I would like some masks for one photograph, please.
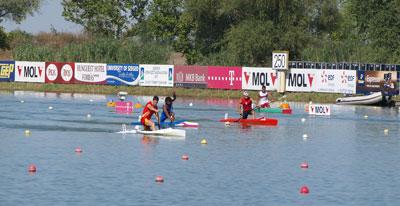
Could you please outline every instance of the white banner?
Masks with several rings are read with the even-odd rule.
[[[286,76],[286,90],[289,91],[294,91],[299,92],[297,91],[304,92],[308,92],[315,91],[316,85],[316,70],[310,69],[290,69]]]
[[[242,67],[242,89],[251,90],[261,90],[262,85],[266,85],[266,90],[275,90],[277,89],[278,81],[278,73],[274,70],[272,68],[250,67]]]
[[[88,83],[105,84],[107,75],[106,64],[96,63],[75,63],[75,70],[74,74],[75,80],[78,83]]]
[[[150,65],[142,64],[138,67],[140,67],[140,78],[139,85],[142,86],[152,86],[169,87],[173,87],[174,77],[174,66],[172,65]]]
[[[353,94],[356,92],[356,71],[348,70],[329,70],[323,69],[325,70],[316,70],[316,92],[338,93],[342,93]]]
[[[15,81],[18,82],[35,82],[44,83],[45,81],[45,62],[36,62],[20,61],[16,61],[15,64]]]
[[[309,114],[312,115],[327,116],[331,115],[331,109],[329,105],[312,104],[310,104],[309,107]]]

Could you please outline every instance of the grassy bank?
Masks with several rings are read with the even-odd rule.
[[[197,89],[175,88],[151,87],[114,86],[104,85],[89,85],[67,84],[50,84],[30,83],[2,82],[0,82],[0,90],[11,91],[19,90],[30,91],[50,92],[77,93],[104,94],[116,94],[120,91],[125,91],[132,95],[154,95],[165,96],[170,95],[174,91],[181,97],[211,98],[237,98],[241,97],[241,91],[211,89]],[[333,103],[337,98],[343,96],[340,94],[312,93],[302,93],[286,92],[286,100],[289,101],[306,102],[311,101],[321,103]],[[272,94],[276,99],[280,99],[282,95],[275,92]],[[258,97],[256,91],[250,91],[250,95],[254,98]],[[399,96],[395,98],[399,101]]]

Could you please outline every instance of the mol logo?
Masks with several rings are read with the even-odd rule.
[[[19,76],[23,75],[23,77],[28,78],[37,78],[41,77],[43,68],[42,68],[38,66],[23,66],[23,68],[20,67],[22,66],[18,66],[17,71],[18,69],[18,74]],[[22,72],[23,69],[23,74]]]
[[[256,86],[262,86],[260,85],[270,86],[272,82],[273,87],[275,84],[275,82],[277,78],[277,74],[273,73],[259,72],[244,72],[245,82],[246,80],[246,85],[249,85],[250,76],[252,77],[251,80],[251,85]],[[269,76],[267,75],[270,74]]]
[[[309,105],[309,114],[312,115],[320,115],[327,116],[331,114],[331,109],[329,105],[317,105],[319,104],[311,105],[313,104]]]
[[[288,81],[288,85],[294,87],[303,87],[307,88],[308,87],[312,87],[313,82],[314,78],[314,75],[312,74],[307,74],[289,73]]]
[[[49,81],[53,81],[57,79],[56,78],[58,77],[58,70],[56,65],[52,64],[50,64],[46,69],[46,75]]]

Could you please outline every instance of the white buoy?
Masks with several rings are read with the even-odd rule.
[[[368,119],[368,115],[364,115],[364,119]]]
[[[30,135],[30,130],[25,130],[25,134],[26,136]]]
[[[387,135],[388,135],[389,129],[385,128],[384,130],[384,134]]]
[[[307,139],[308,137],[308,135],[307,134],[303,134],[302,138],[303,136],[303,139]]]
[[[93,102],[93,99],[88,100],[91,102]]]
[[[305,123],[304,122],[307,120],[305,118],[301,118],[301,122]]]
[[[91,114],[87,114],[87,118],[91,118]]]
[[[189,103],[189,106],[192,107],[193,105],[193,103]]]
[[[24,103],[24,100],[19,101],[22,103]]]
[[[51,106],[49,106],[48,109],[51,110],[54,108]]]
[[[231,125],[230,122],[225,122],[225,126],[227,127]]]

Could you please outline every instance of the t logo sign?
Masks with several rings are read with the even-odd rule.
[[[234,77],[234,70],[229,70],[230,81],[230,85],[233,86],[233,82],[234,78],[233,75]]]

